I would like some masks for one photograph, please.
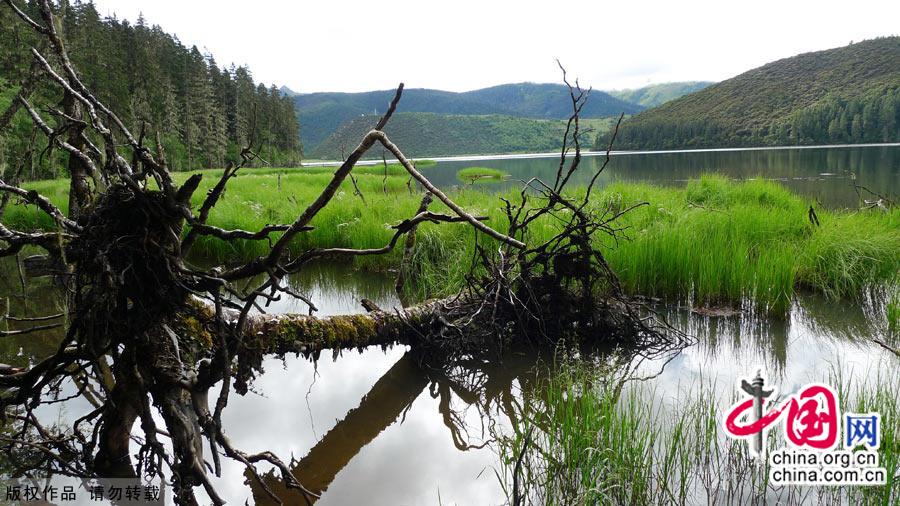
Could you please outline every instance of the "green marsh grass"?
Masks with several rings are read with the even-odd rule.
[[[888,283],[900,273],[900,211],[845,211],[817,210],[821,225],[816,227],[807,220],[808,201],[772,181],[733,182],[718,176],[706,176],[688,183],[685,188],[669,188],[638,184],[614,184],[594,193],[590,207],[593,212],[617,212],[639,202],[649,203],[625,214],[616,222],[624,231],[619,241],[594,237],[628,291],[703,306],[749,304],[754,310],[785,315],[797,288],[813,290],[834,298],[857,298],[866,286]],[[351,182],[346,180],[332,203],[313,220],[314,231],[300,235],[293,245],[294,252],[306,247],[382,247],[394,233],[390,227],[414,214],[422,198],[401,167],[389,164],[387,177],[382,164],[357,168],[354,173],[365,200],[355,195]],[[289,223],[315,198],[330,179],[335,167],[294,169],[247,169],[234,179],[209,219],[211,224],[228,229],[256,230],[271,223]],[[471,228],[463,224],[425,224],[420,226],[407,290],[414,296],[429,297],[451,294],[461,288],[474,251],[475,238]],[[225,242],[207,236],[197,241],[194,253],[215,260],[240,261],[266,252],[266,241]],[[507,224],[498,196],[466,188],[454,190],[450,196],[472,214],[488,216],[490,225],[503,231]],[[53,228],[50,219],[33,209],[9,205],[2,221],[18,229]],[[65,209],[68,182],[58,180],[27,183]],[[397,267],[400,251],[388,255],[355,259],[356,268],[384,270]],[[559,225],[557,220],[548,216],[534,223],[526,240],[535,243],[554,234]],[[196,207],[222,171],[204,171],[204,178],[193,199]],[[438,200],[430,210],[449,212]]]
[[[645,200],[649,205],[636,209],[623,217],[622,224],[631,240],[609,245],[608,260],[629,290],[646,295],[672,298],[687,297],[696,305],[736,304],[746,299],[765,312],[780,313],[787,311],[796,288],[809,288],[834,298],[859,296],[864,287],[887,282],[900,270],[900,212],[862,212],[818,210],[821,226],[815,226],[807,220],[808,202],[777,183],[759,180],[736,183],[719,176],[706,176],[688,183],[684,190],[619,183],[606,188],[603,195],[614,207]]]
[[[889,331],[893,333],[900,333],[900,284],[895,284],[888,300],[886,311]]]

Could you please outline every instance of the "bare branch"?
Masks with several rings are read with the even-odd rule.
[[[257,232],[252,232],[241,230],[227,230],[214,226],[196,223],[192,226],[192,230],[196,230],[196,234],[213,236],[223,240],[235,240],[239,239],[246,240],[253,240],[268,239],[270,234],[274,232],[282,232],[288,229],[290,225],[267,225]],[[308,226],[303,231],[312,231],[314,227]]]
[[[0,337],[3,337],[28,334],[34,332],[53,329],[61,327],[64,324],[60,323],[56,323],[54,324],[50,324],[34,326],[26,329],[20,329],[12,330],[0,331]]]
[[[45,197],[41,195],[35,190],[26,190],[15,186],[9,185],[0,180],[0,191],[7,192],[16,195],[21,198],[27,203],[36,205],[40,209],[51,217],[62,227],[68,230],[77,232],[81,231],[81,227],[73,221],[69,219],[54,205]]]
[[[48,35],[49,31],[46,27],[42,26],[33,20],[26,14],[11,0],[3,0],[24,22],[30,26],[36,31],[41,34]]]
[[[423,176],[403,154],[397,146],[393,144],[383,132],[375,130],[368,135],[374,135],[397,159],[410,174],[420,184],[429,192],[433,194],[458,215],[478,230],[484,233],[494,239],[520,249],[525,247],[524,243],[494,230],[483,223],[460,207]]]
[[[17,99],[30,115],[34,124],[53,142],[72,155],[76,157],[89,167],[92,172],[97,172],[98,170],[92,159],[85,153],[60,138],[59,134],[47,125],[40,116],[22,96],[18,96]]]
[[[343,248],[318,248],[307,251],[285,267],[288,272],[294,271],[305,263],[315,258],[339,256],[357,256],[378,255],[390,252],[403,235],[415,229],[418,224],[426,221],[434,223],[454,223],[469,222],[469,217],[457,217],[425,211],[392,227],[396,231],[389,243],[380,248],[363,249]],[[488,217],[474,217],[470,218],[480,222],[488,219]]]

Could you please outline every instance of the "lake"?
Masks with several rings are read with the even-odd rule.
[[[876,193],[896,199],[900,192],[900,144],[865,146],[842,146],[649,152],[617,152],[611,156],[610,162],[598,180],[600,186],[614,182],[642,182],[667,185],[683,185],[690,179],[712,172],[740,180],[759,178],[774,180],[829,207],[857,207],[861,197],[868,199],[874,198],[861,188],[858,195],[854,185],[863,186]],[[439,187],[447,188],[464,184],[455,175],[461,169],[474,166],[493,168],[509,174],[509,180],[501,183],[482,182],[475,185],[486,192],[521,187],[521,182],[535,176],[552,182],[559,164],[559,156],[542,154],[507,157],[474,157],[438,159],[437,164],[423,169],[423,173]],[[573,182],[586,184],[605,160],[605,155],[593,154],[584,157]]]

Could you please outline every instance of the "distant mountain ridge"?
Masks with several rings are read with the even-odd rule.
[[[394,115],[385,130],[393,142],[400,146],[406,156],[421,157],[554,151],[561,147],[566,121],[558,119],[535,119],[501,115],[444,114],[424,112],[399,112]],[[378,119],[376,114],[356,117],[345,123],[308,154],[314,159],[339,159],[353,149],[365,133],[370,130]],[[584,133],[583,142],[588,145],[598,131],[608,129],[613,119],[585,119],[580,123]],[[368,155],[373,158],[381,157],[380,150],[372,150]],[[594,129],[593,133],[587,133],[587,129]]]
[[[708,81],[688,81],[684,82],[671,82],[648,85],[640,88],[615,90],[606,91],[611,95],[622,100],[640,105],[649,108],[655,107],[667,102],[688,94],[701,90],[716,83]]]
[[[553,84],[518,83],[507,84],[465,92],[452,92],[429,89],[405,89],[397,112],[420,112],[457,115],[498,115],[536,119],[565,119],[571,112],[568,90],[564,85]],[[300,122],[301,138],[306,153],[315,152],[318,145],[346,122],[362,115],[383,113],[393,95],[395,90],[381,90],[356,93],[324,92],[292,95]],[[582,112],[582,118],[599,118],[640,112],[645,107],[618,99],[606,93],[594,90]],[[294,92],[283,88],[286,94]]]
[[[893,36],[864,41],[842,47],[802,54],[773,62],[635,115],[624,122],[614,145],[620,149],[666,149],[835,143],[900,142],[900,37]],[[607,138],[597,139],[597,146],[605,145]]]

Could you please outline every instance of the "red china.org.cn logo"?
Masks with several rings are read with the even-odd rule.
[[[885,485],[887,476],[885,468],[879,467],[880,417],[878,412],[862,413],[845,412],[840,416],[836,391],[829,385],[814,383],[805,385],[796,392],[779,401],[775,395],[775,389],[767,389],[765,380],[758,371],[754,379],[741,379],[740,390],[745,396],[727,410],[723,422],[726,433],[729,437],[748,440],[751,454],[761,462],[765,460],[765,437],[768,429],[780,423],[783,427],[787,447],[775,451],[768,457],[770,481],[774,484],[825,485]],[[845,430],[841,438],[841,421]]]

